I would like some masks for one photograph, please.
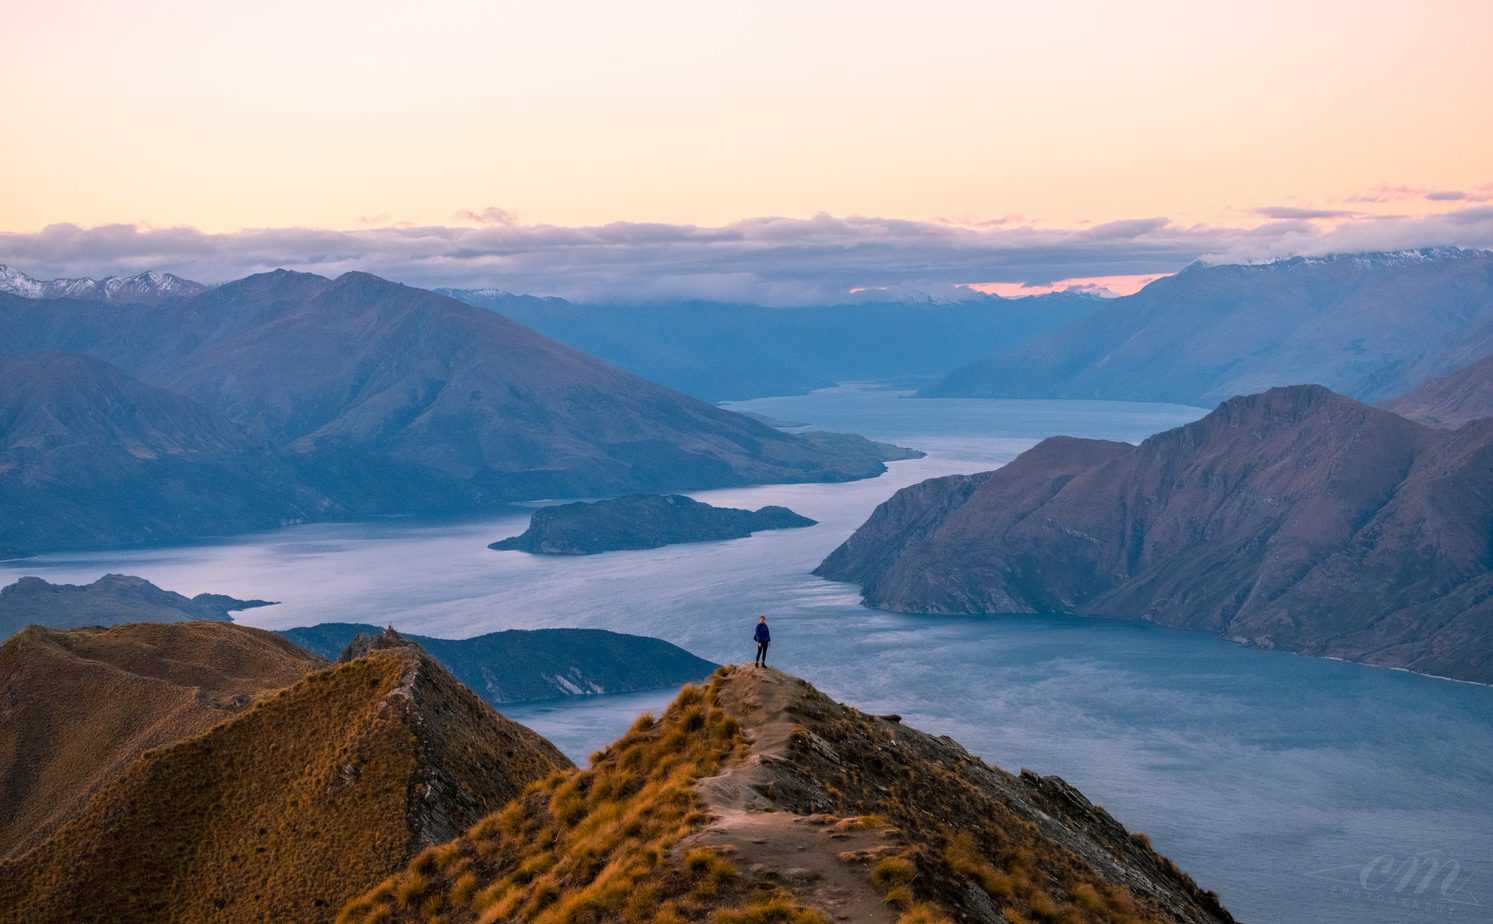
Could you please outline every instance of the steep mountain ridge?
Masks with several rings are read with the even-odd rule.
[[[35,849],[0,864],[0,905],[23,920],[324,921],[347,899],[402,866],[415,852],[453,837],[478,818],[500,807],[528,784],[570,764],[546,740],[496,714],[416,647],[385,648],[311,674],[196,737],[150,751],[98,791],[85,810]],[[224,632],[234,627],[202,624]]]
[[[417,855],[408,868],[346,905],[338,919],[345,924],[413,921],[648,922],[827,924],[830,920],[946,924],[956,920],[994,924],[1037,920],[1108,922],[1232,922],[1218,900],[1059,778],[1011,774],[978,760],[952,741],[909,729],[893,717],[872,717],[832,701],[803,681],[772,670],[727,667],[702,686],[686,688],[661,717],[642,716],[627,734],[594,757],[591,768],[544,781],[452,842]]]
[[[29,628],[0,646],[0,807],[0,858],[17,855],[40,842],[63,823],[82,812],[92,794],[149,750],[197,735],[224,720],[242,713],[257,696],[291,685],[324,663],[272,633],[223,623],[188,622],[61,630]]]
[[[1127,297],[1106,301],[1102,309],[1057,331],[952,372],[921,394],[931,397],[1070,398],[1175,402],[1208,406],[1235,395],[1304,382],[1316,382],[1363,401],[1383,400],[1493,353],[1493,251],[1437,248],[1428,250],[1294,258],[1261,264],[1194,264]]]
[[[1048,439],[1002,468],[979,476],[926,482],[895,495],[818,568],[820,576],[861,583],[867,604],[904,612],[953,613],[1066,612],[1147,619],[1164,625],[1210,630],[1241,642],[1478,680],[1493,680],[1493,614],[1487,594],[1493,579],[1493,421],[1441,432],[1311,385],[1232,399],[1199,421],[1149,438],[1138,446],[1068,438]]]

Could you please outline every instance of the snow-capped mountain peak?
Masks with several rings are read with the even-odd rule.
[[[9,266],[0,265],[0,292],[34,299],[65,298],[98,300],[114,302],[149,302],[189,297],[207,290],[207,286],[169,273],[151,270],[128,276],[110,276],[99,279],[85,277],[42,280]]]

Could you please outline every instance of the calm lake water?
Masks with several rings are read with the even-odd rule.
[[[829,694],[869,711],[901,713],[913,727],[950,735],[994,764],[1064,776],[1214,890],[1241,920],[1257,922],[1420,922],[1493,921],[1493,688],[1241,647],[1204,635],[1118,622],[1021,616],[955,618],[894,615],[860,607],[856,588],[812,578],[810,570],[897,488],[932,476],[994,468],[1046,435],[1060,433],[1134,441],[1201,416],[1199,408],[1121,403],[904,399],[895,391],[846,385],[808,395],[741,402],[737,408],[918,447],[929,457],[895,464],[882,478],[842,485],[777,486],[697,492],[695,498],[735,506],[782,504],[821,522],[810,529],[765,533],[742,540],[562,560],[487,551],[486,543],[523,531],[524,513],[457,522],[386,521],[300,527],[187,547],[58,555],[0,565],[0,581],[34,573],[55,581],[88,582],[109,571],[137,574],[180,593],[216,592],[280,600],[280,606],[243,613],[245,622],[274,629],[336,620],[371,622],[429,635],[459,637],[507,627],[592,626],[662,637],[716,661],[747,660],[754,614],[770,615],[775,665],[806,677]],[[662,708],[671,692],[512,707],[507,714],[534,727],[579,761],[620,733],[640,710]]]

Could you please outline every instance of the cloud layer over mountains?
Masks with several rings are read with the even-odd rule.
[[[1493,205],[1478,204],[1427,216],[1372,216],[1279,206],[1257,210],[1273,220],[1255,227],[1180,226],[1163,217],[1128,219],[1075,229],[1039,229],[1004,220],[971,225],[868,217],[754,218],[719,227],[629,222],[583,227],[521,224],[501,208],[475,210],[461,216],[462,226],[395,226],[350,230],[283,228],[214,233],[187,227],[160,228],[125,224],[90,227],[59,223],[36,232],[0,232],[0,259],[39,277],[122,274],[160,267],[202,281],[221,281],[280,266],[331,275],[358,268],[419,286],[484,286],[584,300],[693,297],[790,305],[842,300],[851,289],[887,286],[932,291],[969,283],[1012,281],[1040,284],[1071,277],[1171,272],[1198,258],[1243,263],[1282,256],[1449,245],[1493,247]]]

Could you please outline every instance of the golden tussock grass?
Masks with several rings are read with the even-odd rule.
[[[553,774],[532,785],[501,811],[484,818],[450,845],[420,854],[407,868],[343,907],[338,924],[421,921],[544,924],[670,924],[705,921],[727,924],[828,924],[818,914],[799,907],[776,888],[745,879],[722,852],[703,848],[679,851],[680,840],[709,820],[697,803],[694,783],[743,753],[745,744],[739,724],[716,700],[728,667],[702,686],[686,686],[661,718],[644,714],[620,740],[594,756],[590,768]]]

